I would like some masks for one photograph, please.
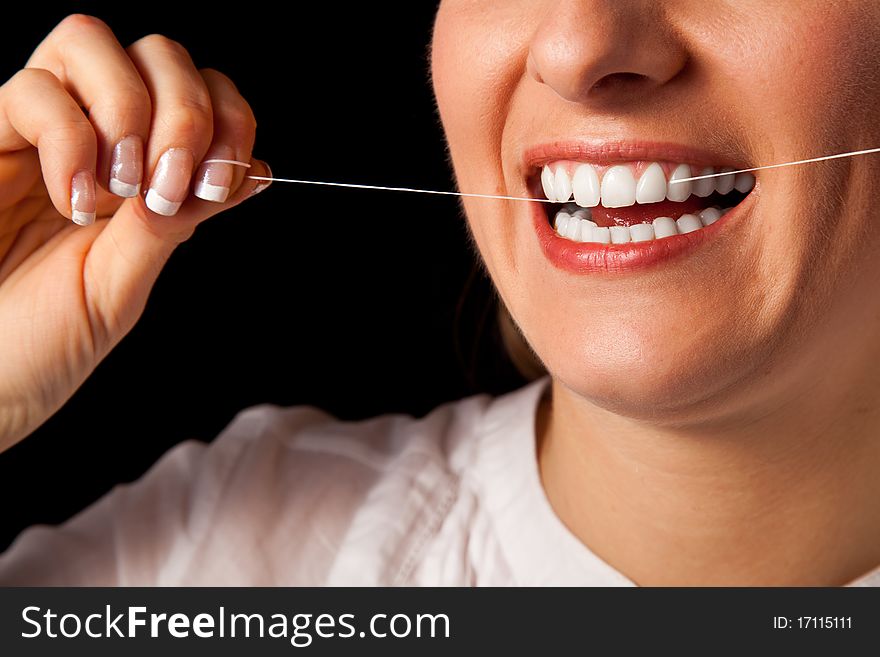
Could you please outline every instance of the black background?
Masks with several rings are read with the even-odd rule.
[[[453,198],[379,192],[338,190],[277,184],[258,197],[208,222],[174,255],[159,280],[139,324],[59,413],[23,442],[0,456],[0,551],[28,524],[61,522],[119,483],[138,478],[166,449],[187,438],[210,440],[244,407],[262,402],[316,405],[348,420],[389,412],[424,413],[440,403],[478,392],[503,392],[521,383],[498,347],[491,288],[477,267],[459,207]],[[330,2],[320,3],[34,3],[4,29],[2,79],[8,79],[57,22],[72,11],[91,13],[108,22],[124,45],[155,31],[185,44],[198,66],[217,68],[230,76],[253,107],[259,123],[255,156],[270,162],[276,176],[452,190],[453,182],[429,83],[428,48],[436,2],[395,3]]]

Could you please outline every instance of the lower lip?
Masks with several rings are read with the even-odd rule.
[[[621,244],[607,244],[574,242],[558,235],[550,225],[545,211],[541,203],[533,203],[532,218],[542,250],[551,263],[558,268],[576,274],[620,274],[644,270],[690,254],[708,241],[721,234],[744,213],[744,206],[754,196],[754,192],[713,224],[692,232],[649,241]]]

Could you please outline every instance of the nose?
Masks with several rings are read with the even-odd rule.
[[[684,69],[688,60],[686,48],[663,18],[663,3],[655,0],[559,0],[551,3],[547,15],[538,25],[531,44],[528,59],[528,72],[535,80],[549,87],[565,100],[581,103],[600,98],[608,100],[609,96],[640,96],[666,84]]]

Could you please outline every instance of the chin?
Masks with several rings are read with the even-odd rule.
[[[700,334],[683,335],[675,330],[628,333],[601,336],[594,334],[588,348],[577,347],[585,341],[558,341],[550,348],[534,344],[536,353],[542,354],[545,366],[556,382],[578,397],[616,415],[663,424],[680,424],[706,417],[706,413],[727,407],[726,401],[740,391],[770,357],[772,346],[768,341],[739,341],[729,334],[716,334],[716,339]]]

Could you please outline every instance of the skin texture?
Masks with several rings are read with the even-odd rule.
[[[252,173],[267,176],[268,166],[251,158],[256,126],[252,112],[230,80],[217,71],[197,69],[182,46],[160,35],[149,35],[124,49],[104,22],[79,14],[65,19],[39,46],[25,68],[0,88],[0,451],[27,435],[62,405],[139,318],[154,280],[176,245],[189,237],[200,222],[248,198],[258,187],[237,167],[226,203],[205,202],[189,194],[176,216],[164,217],[149,211],[142,196],[126,199],[108,193],[112,149],[123,137],[135,135],[143,141],[144,192],[161,154],[172,148],[186,151],[195,171],[183,171],[178,187],[184,189],[203,158],[220,156],[252,163]],[[97,221],[86,228],[72,224],[71,181],[76,174],[97,183]]]
[[[592,550],[639,584],[843,584],[880,564],[880,448],[874,438],[880,428],[880,385],[874,364],[880,356],[880,264],[876,190],[880,158],[866,157],[760,172],[747,209],[734,226],[690,255],[644,271],[613,275],[578,275],[555,268],[539,247],[527,204],[464,200],[470,230],[501,297],[532,348],[553,377],[552,396],[541,409],[538,425],[539,459],[547,496],[562,521]],[[568,140],[668,142],[710,151],[755,166],[880,145],[880,54],[871,46],[880,36],[880,5],[856,1],[743,0],[714,2],[617,0],[443,0],[436,20],[432,59],[434,89],[461,191],[528,196],[523,154],[528,147]]]

